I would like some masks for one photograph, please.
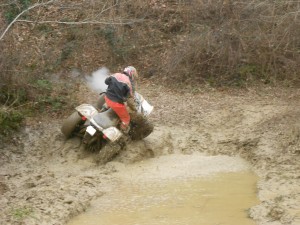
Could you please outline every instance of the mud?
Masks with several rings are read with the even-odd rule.
[[[248,161],[252,169],[259,177],[257,192],[260,203],[249,210],[249,215],[258,225],[300,224],[300,107],[300,90],[261,88],[263,89],[233,90],[204,90],[197,93],[178,93],[159,87],[153,86],[149,83],[141,83],[140,91],[155,108],[150,118],[155,126],[153,133],[144,140],[132,143],[111,162],[104,165],[97,164],[95,160],[95,153],[86,152],[78,139],[65,140],[60,133],[61,118],[56,120],[42,119],[28,119],[26,127],[21,134],[16,135],[9,146],[1,147],[0,152],[0,224],[34,224],[45,225],[52,224],[61,225],[66,223],[69,219],[83,211],[88,207],[91,201],[110,192],[117,183],[119,178],[113,174],[123,168],[115,165],[129,165],[137,162],[151,160],[160,160],[169,155],[182,155],[201,154],[205,156],[225,156],[240,157]],[[87,99],[82,102],[91,100],[95,97],[91,94]],[[201,171],[207,167],[201,167]],[[80,89],[85,90],[85,86]]]
[[[154,158],[132,164],[125,165],[120,163],[115,162],[114,165],[118,168],[119,172],[114,174],[120,179],[119,186],[97,200],[92,202],[88,210],[84,213],[72,219],[67,225],[131,225],[135,224],[152,225],[167,225],[171,224],[175,225],[187,224],[191,225],[208,224],[237,225],[255,225],[254,221],[247,216],[247,209],[259,203],[258,202],[255,191],[256,182],[258,177],[248,171],[249,167],[246,162],[238,157],[220,156],[204,156],[200,154],[185,155],[179,154],[163,155],[158,160]]]

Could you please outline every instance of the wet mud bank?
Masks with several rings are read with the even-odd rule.
[[[78,139],[65,140],[60,133],[61,119],[54,121],[41,120],[37,123],[29,122],[22,134],[16,136],[8,146],[0,146],[0,224],[46,224],[64,225],[71,218],[87,209],[91,201],[111,192],[120,178],[114,175],[122,170],[122,166],[115,165],[129,165],[143,161],[152,160],[161,161],[163,157],[171,155],[186,155],[201,154],[205,156],[214,156],[239,157],[247,161],[251,168],[259,177],[257,192],[260,203],[249,210],[249,216],[254,220],[256,224],[265,225],[289,224],[294,225],[300,224],[300,99],[300,90],[284,90],[278,89],[238,91],[227,92],[223,91],[211,91],[195,94],[175,93],[163,88],[157,93],[157,88],[145,84],[140,87],[142,93],[155,107],[151,119],[155,126],[154,132],[145,140],[132,143],[111,162],[104,165],[96,164],[94,154],[86,152]],[[181,159],[173,164],[181,163]]]

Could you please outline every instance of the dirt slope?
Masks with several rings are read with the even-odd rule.
[[[154,133],[146,140],[129,145],[127,151],[121,153],[115,160],[124,163],[132,163],[149,158],[157,158],[162,155],[175,154],[191,154],[195,152],[200,152],[206,155],[226,155],[233,156],[238,155],[249,161],[254,171],[259,175],[258,192],[261,204],[250,209],[250,215],[259,225],[300,224],[300,115],[299,102],[300,90],[263,89],[242,91],[234,90],[228,91],[204,90],[195,94],[187,93],[176,93],[167,89],[144,82],[140,87],[140,92],[156,107],[150,119],[155,123]],[[71,217],[83,211],[89,204],[91,200],[110,191],[116,181],[112,174],[117,170],[113,163],[98,166],[93,159],[93,155],[84,151],[78,139],[65,140],[60,133],[61,120],[51,121],[41,119],[39,124],[28,120],[28,125],[22,134],[18,136],[13,140],[11,145],[1,149],[0,162],[0,224],[63,224]],[[90,101],[96,97],[92,93],[87,97]],[[82,86],[79,90],[86,90],[86,86]]]

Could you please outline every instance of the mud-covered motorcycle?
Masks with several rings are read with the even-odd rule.
[[[98,152],[97,157],[97,161],[100,163],[105,163],[109,161],[122,150],[125,148],[128,141],[140,140],[148,136],[152,132],[154,127],[147,118],[154,108],[143,98],[143,96],[136,92],[135,95],[135,110],[128,109],[131,117],[130,126],[130,130],[126,135],[119,130],[120,120],[114,111],[106,106],[104,98],[105,93],[100,94],[99,100],[97,102],[96,107],[90,104],[83,104],[75,108],[76,111],[71,114],[68,118],[64,120],[62,125],[61,130],[65,137],[69,138],[73,136],[77,136],[81,138],[85,148],[91,151]]]

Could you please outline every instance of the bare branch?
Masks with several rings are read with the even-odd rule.
[[[7,27],[1,35],[0,37],[0,41],[2,40],[5,35],[14,23],[25,13],[33,9],[34,8],[41,6],[47,5],[57,0],[50,0],[50,1],[43,3],[44,2],[40,3],[37,3],[24,10],[15,17],[14,19]]]
[[[119,4],[117,3],[115,4],[110,7],[104,8],[106,7],[106,3],[108,2],[106,2],[103,7],[100,13],[94,17],[96,18],[103,14],[104,12],[109,10],[113,8]]]
[[[74,21],[69,22],[63,21],[53,21],[51,20],[41,21],[25,20],[19,19],[22,15],[31,10],[37,7],[44,6],[52,3],[57,0],[50,0],[50,1],[38,3],[35,4],[26,9],[16,16],[13,21],[9,24],[0,37],[0,42],[4,37],[5,35],[12,26],[14,24],[17,22],[31,23],[40,24],[45,24],[49,23],[56,24],[75,25],[94,24],[115,25],[128,25],[144,21],[144,18],[133,20],[124,20],[119,22],[115,21],[109,21],[89,20],[85,20],[76,22]],[[100,13],[96,16],[96,18],[98,17],[106,11],[107,11],[119,4],[118,2],[110,7],[106,7],[106,2],[102,9]]]
[[[0,7],[5,6],[11,5],[16,3],[16,0],[11,1],[13,2],[8,3],[0,4]]]
[[[99,21],[95,20],[87,21],[69,22],[61,21],[41,21],[23,20],[17,20],[14,22],[22,22],[31,23],[44,24],[48,23],[57,24],[74,25],[94,24],[114,25],[127,25],[144,21],[144,18],[139,19],[126,21],[117,22],[113,21]]]

